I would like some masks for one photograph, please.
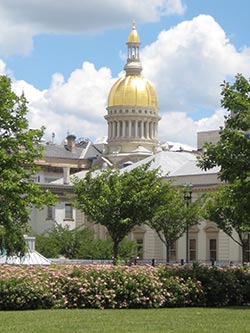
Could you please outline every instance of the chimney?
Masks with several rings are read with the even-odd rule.
[[[67,147],[69,151],[74,152],[76,148],[76,146],[75,142],[76,136],[72,134],[69,134],[66,139],[67,139]]]

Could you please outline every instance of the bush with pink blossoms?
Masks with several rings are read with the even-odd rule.
[[[172,267],[166,266],[159,267],[159,272],[161,279],[165,279],[169,282],[170,277],[178,278],[181,281],[185,281],[185,286],[188,281],[198,282],[203,290],[204,298],[203,302],[204,306],[211,307],[236,306],[250,304],[250,271],[249,267],[216,267],[204,265],[200,265],[195,263],[193,265],[179,266]],[[181,294],[177,299],[181,301]]]
[[[235,267],[229,268],[217,268],[194,264],[189,266],[177,266],[173,267],[165,266],[156,267],[148,266],[134,266],[128,267],[122,266],[82,265],[52,265],[48,267],[0,265],[0,310],[16,310],[49,308],[144,308],[202,306],[217,307],[250,304],[250,268]]]

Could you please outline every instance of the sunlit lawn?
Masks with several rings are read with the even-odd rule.
[[[250,307],[244,307],[240,308],[207,309],[201,308],[164,309],[142,310],[49,310],[0,312],[0,333],[8,332],[13,333],[17,332],[34,333],[58,332],[62,333],[85,332],[104,332],[108,333],[117,332],[167,332],[184,333],[195,332],[199,333],[208,332],[214,332],[219,333],[224,332],[229,333],[242,332],[250,332]]]

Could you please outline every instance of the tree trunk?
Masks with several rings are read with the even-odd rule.
[[[170,246],[167,242],[166,247],[166,262],[169,263],[170,261]]]
[[[242,244],[242,266],[244,266],[244,262],[246,247],[246,245],[243,241]]]
[[[113,248],[113,261],[114,265],[117,265],[118,253],[118,251],[119,241],[114,241]]]

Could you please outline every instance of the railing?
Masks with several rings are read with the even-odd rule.
[[[148,260],[150,259],[144,260],[140,260],[138,259],[134,261],[134,264],[145,265],[150,265],[154,266],[163,265],[177,266],[184,265],[189,265],[197,264],[210,266],[221,267],[225,267],[238,266],[242,265],[242,262],[240,261],[221,260],[215,261],[204,260],[190,261],[187,263],[183,260],[173,261],[167,262],[166,259],[154,259]],[[244,264],[249,265],[249,262]]]
[[[113,260],[105,259],[57,259],[53,258],[48,260],[52,261],[51,262],[51,264],[60,264],[81,265],[109,265],[113,264]]]
[[[173,266],[188,265],[192,265],[196,263],[198,264],[217,267],[224,267],[241,266],[243,262],[239,261],[222,260],[214,261],[202,260],[194,261],[190,261],[186,264],[184,260],[182,260],[167,262],[166,259],[137,259],[133,258],[127,262],[123,261],[119,262],[123,265],[131,266],[136,265],[147,266],[145,265],[153,266],[166,265]],[[75,265],[113,265],[113,259],[57,259],[51,258],[53,259],[49,259],[52,264]],[[245,263],[246,265],[250,265],[250,263]]]

